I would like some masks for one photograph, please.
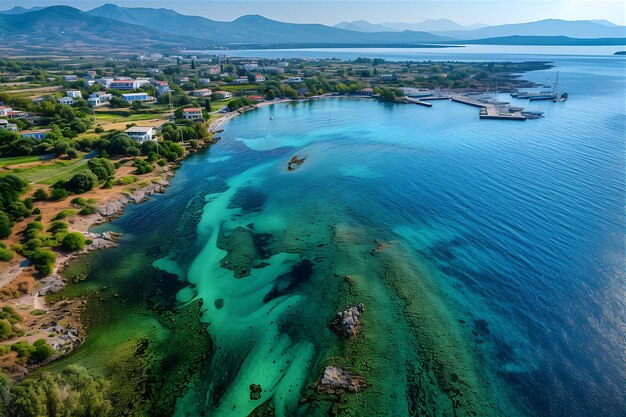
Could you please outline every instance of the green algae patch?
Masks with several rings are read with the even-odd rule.
[[[212,343],[206,331],[206,325],[198,320],[203,303],[198,300],[180,307],[174,299],[181,285],[174,276],[156,271],[140,251],[129,256],[119,257],[125,248],[121,247],[81,257],[67,269],[64,274],[71,284],[55,298],[84,297],[87,302],[82,321],[87,325],[87,336],[83,344],[68,356],[43,368],[46,372],[57,373],[71,365],[80,365],[93,374],[101,376],[109,382],[106,397],[110,399],[113,407],[111,415],[156,416],[171,416],[175,402],[193,385],[201,383],[200,372],[203,368],[202,364],[211,359]],[[115,258],[117,268],[102,269],[101,265],[110,264]]]

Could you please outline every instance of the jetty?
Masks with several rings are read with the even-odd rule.
[[[429,103],[416,98],[409,97],[405,97],[406,102],[415,104],[427,107],[432,107],[432,103]]]
[[[507,104],[503,103],[499,105],[483,101],[470,98],[466,96],[457,95],[449,97],[452,101],[480,108],[479,115],[479,119],[509,120],[524,121],[528,118],[520,111],[513,111]]]

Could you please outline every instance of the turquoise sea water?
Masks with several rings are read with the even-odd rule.
[[[204,371],[202,382],[190,388],[177,404],[176,415],[246,416],[264,401],[271,400],[276,415],[323,415],[326,410],[311,408],[300,399],[326,365],[336,363],[368,376],[372,385],[353,407],[386,415],[447,415],[454,407],[448,389],[437,380],[460,377],[469,394],[458,402],[459,416],[486,409],[505,415],[572,416],[621,416],[626,408],[626,376],[623,327],[626,319],[624,261],[624,59],[609,57],[561,57],[554,60],[560,71],[562,89],[571,95],[565,103],[536,103],[526,107],[545,111],[545,118],[523,122],[479,121],[477,109],[450,102],[436,101],[433,108],[342,98],[274,105],[243,114],[225,125],[222,142],[184,162],[167,194],[130,209],[113,225],[136,241],[160,242],[155,267],[176,274],[186,287],[176,295],[181,306],[193,299],[203,300],[203,319],[214,342],[212,359]],[[343,343],[327,326],[333,315],[346,305],[361,302],[366,306],[361,339]],[[555,69],[524,75],[540,83],[553,82]],[[352,342],[366,347],[367,367],[352,356]],[[286,165],[294,154],[306,158],[304,165],[289,173]],[[263,386],[261,400],[249,399],[251,383]],[[173,225],[163,235],[153,232],[156,223]],[[354,278],[351,286],[343,282],[345,274]]]

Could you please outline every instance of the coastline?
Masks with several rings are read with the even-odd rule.
[[[96,213],[84,216],[73,216],[67,219],[70,231],[82,233],[90,242],[82,251],[70,253],[55,248],[56,258],[52,273],[46,276],[37,278],[27,258],[17,255],[0,276],[0,290],[15,291],[12,287],[23,289],[23,281],[29,282],[28,291],[20,296],[5,300],[4,304],[15,308],[25,318],[22,324],[27,335],[0,342],[2,346],[25,340],[31,343],[40,338],[45,338],[56,351],[49,360],[40,363],[18,366],[10,374],[18,378],[24,378],[30,371],[63,358],[82,345],[86,337],[86,324],[80,316],[88,301],[82,297],[65,298],[52,302],[46,300],[46,296],[61,293],[68,284],[61,274],[75,260],[94,251],[115,247],[122,235],[114,232],[94,233],[90,231],[92,227],[110,222],[123,215],[125,207],[130,203],[140,204],[148,200],[152,195],[165,193],[175,175],[175,168],[196,152],[188,149],[184,157],[163,169],[158,170],[150,178],[111,193],[97,203]],[[260,103],[253,107],[242,109],[224,114],[209,124],[209,132],[214,136],[205,142],[204,149],[217,142],[219,130],[224,123],[245,112],[266,106],[292,100],[276,100]],[[32,311],[40,311],[44,314],[33,315]],[[15,225],[18,230],[24,225]]]

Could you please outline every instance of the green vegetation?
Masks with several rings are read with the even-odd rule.
[[[4,242],[0,242],[0,262],[6,262],[10,261],[13,257],[13,251],[7,247],[7,246]]]
[[[153,165],[146,161],[146,160],[139,158],[135,158],[135,159],[132,165],[136,167],[136,173],[139,174],[144,174],[152,172],[154,169]]]
[[[100,180],[106,180],[113,176],[115,171],[115,168],[112,162],[106,159],[102,158],[94,158],[88,161],[88,166],[92,173]]]
[[[91,171],[87,171],[76,174],[68,181],[64,184],[64,188],[68,191],[73,193],[80,194],[84,193],[91,190],[96,186],[98,182],[98,178]]]
[[[19,325],[22,320],[21,316],[17,312],[13,307],[8,306],[4,306],[0,308],[0,341],[7,340],[16,337],[23,336],[24,332]]]
[[[85,246],[85,240],[84,236],[80,233],[76,232],[71,232],[66,234],[62,241],[62,248],[70,252],[74,252],[81,251]]]
[[[38,417],[45,416],[56,417],[69,416],[100,417],[109,416],[112,408],[110,399],[106,395],[109,390],[109,385],[104,379],[94,377],[85,368],[70,366],[58,374],[43,373],[34,378],[30,378],[13,385],[7,376],[0,374],[0,414],[9,416],[30,417]]]
[[[10,174],[0,177],[0,239],[8,237],[12,230],[13,223],[22,219],[30,215],[31,210],[26,207],[24,203],[19,201],[19,197],[26,189],[27,183],[15,175]]]

